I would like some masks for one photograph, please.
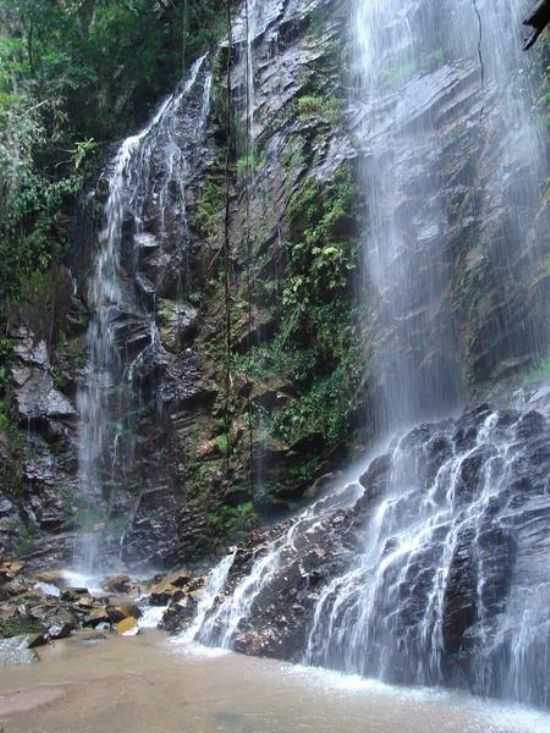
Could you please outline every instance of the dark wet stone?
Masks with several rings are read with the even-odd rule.
[[[184,596],[181,600],[172,603],[163,615],[159,628],[173,634],[183,631],[194,619],[197,608],[197,602],[189,596]]]
[[[516,427],[516,435],[518,439],[527,439],[539,434],[544,431],[546,424],[545,418],[538,412],[534,411],[530,411],[521,417]]]

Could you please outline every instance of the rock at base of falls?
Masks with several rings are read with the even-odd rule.
[[[348,491],[328,493],[297,517],[255,532],[237,551],[224,588],[205,618],[206,643],[228,645],[238,652],[290,660],[307,662],[380,677],[395,682],[466,686],[479,693],[514,697],[513,681],[502,672],[502,660],[514,657],[517,670],[550,648],[546,630],[550,621],[550,572],[547,562],[550,532],[550,433],[548,422],[550,403],[524,412],[481,405],[458,418],[418,426],[392,442],[389,452],[373,459],[360,477],[361,487],[351,484]],[[513,645],[527,617],[535,628],[519,653]],[[534,700],[546,704],[543,689],[537,691]],[[183,619],[192,609],[178,609]]]

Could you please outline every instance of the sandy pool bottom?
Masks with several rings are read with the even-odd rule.
[[[415,733],[550,733],[550,715],[519,707],[490,704],[464,696],[430,690],[410,690],[387,686],[380,683],[317,670],[231,654],[217,654],[201,648],[179,645],[156,633],[147,633],[131,639],[119,638],[92,643],[73,639],[42,651],[42,661],[29,666],[0,669],[0,730],[4,733]]]

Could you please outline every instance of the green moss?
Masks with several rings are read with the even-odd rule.
[[[55,388],[62,392],[67,388],[67,383],[65,378],[63,374],[58,368],[52,368],[52,374]]]
[[[313,94],[300,97],[297,102],[298,112],[299,119],[304,123],[313,117],[320,117],[328,123],[332,125],[337,125],[341,119],[342,115],[342,101],[335,97],[329,97],[319,94]]]
[[[225,456],[229,454],[231,448],[229,436],[226,434],[222,434],[217,437],[216,440],[217,447],[221,454]]]
[[[526,376],[525,381],[528,384],[537,383],[539,382],[550,381],[550,356],[539,360]]]
[[[7,448],[7,461],[0,463],[0,486],[5,493],[15,498],[21,495],[23,488],[23,434],[13,418],[10,406],[9,389],[3,388],[0,393],[4,392],[5,398],[0,400],[0,432]]]
[[[36,634],[44,632],[44,628],[40,622],[29,618],[13,618],[15,619],[4,620],[0,620],[0,637],[4,638],[8,638],[30,634]]]
[[[236,164],[236,173],[238,177],[242,177],[249,171],[252,173],[257,173],[267,166],[267,161],[265,154],[261,154],[256,150],[251,150],[248,155],[241,156]]]
[[[213,237],[216,233],[218,229],[220,216],[223,210],[225,201],[223,188],[221,183],[211,178],[206,184],[198,201],[196,207],[196,213],[194,217],[194,225],[201,233],[207,237]]]
[[[66,357],[67,360],[71,369],[77,371],[81,369],[86,365],[87,353],[87,349],[85,339],[81,336],[70,339],[65,339],[58,348],[58,352]]]
[[[250,501],[243,503],[236,507],[221,505],[215,510],[208,514],[209,523],[217,532],[227,535],[233,535],[239,532],[246,531],[256,519],[254,504]]]
[[[35,541],[37,537],[37,529],[32,525],[27,525],[17,524],[18,529],[17,538],[14,548],[17,556],[23,555],[29,552],[33,549]]]
[[[349,288],[352,273],[358,266],[358,250],[354,232],[354,218],[355,194],[349,168],[346,164],[338,171],[333,182],[324,187],[313,178],[308,179],[302,190],[292,203],[289,210],[289,240],[287,247],[289,277],[283,293],[283,303],[289,317],[289,324],[294,324],[297,310],[303,311],[305,306],[329,302]]]
[[[287,265],[279,309],[280,329],[269,342],[257,345],[244,354],[233,356],[233,369],[250,380],[265,383],[285,381],[291,385],[295,396],[287,395],[282,408],[267,413],[258,406],[255,411],[255,432],[291,444],[311,434],[321,435],[327,447],[345,439],[351,427],[350,422],[363,369],[363,358],[353,283],[358,263],[358,242],[355,232],[357,201],[354,183],[348,164],[344,164],[331,181],[322,183],[313,178],[307,180],[291,202],[288,212],[288,237],[285,244]]]
[[[8,412],[6,404],[4,401],[0,401],[0,430],[4,432],[8,430],[11,424],[10,418]]]

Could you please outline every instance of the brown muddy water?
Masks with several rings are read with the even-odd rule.
[[[380,683],[318,670],[236,655],[219,653],[175,643],[153,631],[134,638],[118,638],[93,643],[72,639],[41,651],[42,661],[29,666],[0,669],[0,730],[4,733],[498,733],[550,733],[550,715],[518,707],[487,703],[467,697],[438,691],[394,688]]]

